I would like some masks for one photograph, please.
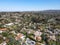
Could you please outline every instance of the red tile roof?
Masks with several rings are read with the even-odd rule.
[[[7,30],[7,28],[0,28],[1,31],[3,31]]]

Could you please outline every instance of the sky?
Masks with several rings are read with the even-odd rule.
[[[48,10],[60,10],[60,0],[0,0],[0,11],[35,11]]]

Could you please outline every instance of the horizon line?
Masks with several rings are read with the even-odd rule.
[[[60,10],[60,9],[47,9],[43,10],[26,10],[22,11],[24,10],[17,11],[19,10],[13,11],[15,10],[11,10],[7,11],[9,10],[5,11],[0,11],[1,12],[32,12],[39,11],[43,11],[54,10]]]

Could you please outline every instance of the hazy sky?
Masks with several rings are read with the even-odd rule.
[[[46,10],[55,9],[56,10],[60,10],[60,0],[0,0],[0,11],[33,11]]]

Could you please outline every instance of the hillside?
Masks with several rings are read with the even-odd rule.
[[[3,45],[3,44],[10,45],[60,45],[60,10],[48,10],[44,11],[28,11],[24,12],[26,11],[22,12],[0,12],[0,44]]]

